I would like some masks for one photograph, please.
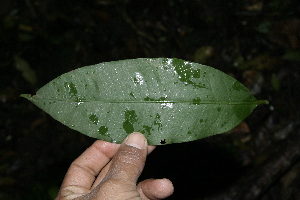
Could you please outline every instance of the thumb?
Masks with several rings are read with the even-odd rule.
[[[106,176],[103,181],[109,180],[113,180],[118,182],[121,184],[127,184],[131,185],[136,183],[144,167],[146,159],[147,153],[147,141],[143,134],[135,132],[129,135],[123,142],[120,147],[118,151],[112,160],[112,162],[108,172],[107,172]]]

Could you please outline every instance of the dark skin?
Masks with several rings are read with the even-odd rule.
[[[122,144],[116,144],[98,140],[72,163],[65,177],[56,200],[126,200],[154,200],[163,199],[171,195],[174,190],[173,185],[169,179],[147,179],[137,184],[137,181],[144,167],[147,155],[154,150],[155,146],[149,146],[144,136],[140,133],[133,133],[124,140]]]

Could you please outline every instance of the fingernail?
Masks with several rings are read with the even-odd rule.
[[[125,143],[126,144],[133,147],[140,149],[145,149],[146,145],[146,141],[144,136],[140,133],[133,133],[129,135],[126,140]]]

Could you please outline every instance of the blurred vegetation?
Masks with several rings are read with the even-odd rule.
[[[61,74],[83,66],[109,61],[142,57],[174,57],[209,65],[230,74],[246,85],[259,99],[269,99],[270,105],[260,107],[243,123],[228,133],[189,143],[161,146],[150,155],[142,178],[158,178],[167,177],[174,181],[175,193],[170,199],[215,199],[229,197],[233,199],[284,199],[291,200],[300,198],[299,149],[294,144],[299,141],[299,106],[300,70],[299,66],[300,54],[300,4],[298,0],[245,0],[241,1],[177,0],[154,1],[120,0],[91,0],[83,1],[63,0],[1,0],[0,13],[0,163],[0,199],[10,200],[29,199],[53,199],[56,195],[69,164],[94,141],[60,124],[26,100],[18,97],[22,93],[35,93],[37,89]],[[253,185],[260,186],[255,195],[241,189],[245,184],[244,177],[250,177]],[[271,180],[263,176],[255,179],[254,174],[260,172],[269,163],[274,163],[268,174],[274,173]],[[279,160],[286,160],[285,164],[280,164]],[[264,184],[260,185],[258,180],[263,180]],[[239,197],[232,195],[239,192]]]

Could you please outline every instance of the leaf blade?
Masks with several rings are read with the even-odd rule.
[[[162,139],[169,144],[190,141],[227,131],[240,123],[260,102],[240,83],[231,77],[218,70],[199,64],[176,59],[159,58],[157,59],[136,59],[111,62],[80,68],[71,72],[64,74],[50,82],[40,89],[34,97],[23,95],[60,122],[82,133],[96,138],[119,143],[130,133],[134,131],[142,132],[147,138],[149,144],[158,145]]]

